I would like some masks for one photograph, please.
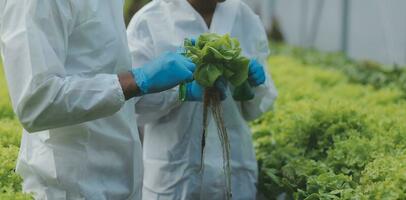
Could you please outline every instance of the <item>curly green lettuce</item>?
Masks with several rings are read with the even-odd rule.
[[[197,66],[196,70],[194,74],[194,79],[201,85],[206,88],[213,87],[215,82],[221,77],[233,85],[235,88],[233,96],[235,100],[243,101],[252,99],[254,95],[250,86],[247,81],[249,68],[249,59],[241,55],[242,50],[241,50],[239,41],[235,38],[231,38],[228,34],[222,36],[214,33],[207,33],[201,35],[194,44],[190,39],[186,39],[184,43],[185,52],[185,56],[189,57]],[[184,95],[181,88],[181,100]]]

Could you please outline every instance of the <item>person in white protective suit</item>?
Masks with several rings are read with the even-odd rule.
[[[222,34],[230,33],[232,37],[236,37],[241,43],[243,54],[251,59],[250,70],[250,81],[254,87],[255,99],[244,102],[235,102],[231,96],[231,88],[226,92],[227,96],[222,105],[224,113],[225,124],[230,138],[231,148],[232,184],[232,200],[251,200],[256,198],[257,164],[251,134],[247,121],[255,119],[272,107],[277,95],[272,79],[264,71],[269,53],[268,42],[265,31],[259,18],[240,0],[228,0],[222,3],[215,0],[155,0],[144,7],[134,16],[127,30],[132,57],[137,66],[149,61],[162,52],[175,49],[183,44],[184,38],[196,38],[200,35],[207,32]],[[181,103],[178,99],[178,89],[174,88],[165,92],[143,96],[135,107],[138,114],[138,122],[145,127],[144,150],[143,154],[144,166],[143,200],[223,200],[225,196],[225,183],[221,145],[217,133],[215,122],[210,118],[208,136],[205,149],[204,173],[200,173],[201,161],[201,154],[203,103],[199,101],[203,95],[198,90],[195,82],[188,84],[189,100],[194,98],[195,102]],[[255,77],[255,71],[262,75],[263,79]]]
[[[0,48],[13,107],[24,128],[16,171],[23,177],[23,191],[34,195],[35,199],[46,200],[140,200],[142,185],[142,150],[137,129],[134,106],[138,99],[133,97],[166,90],[192,78],[195,65],[190,60],[179,54],[168,52],[150,59],[151,61],[138,68],[133,68],[129,52],[123,15],[123,0],[102,1],[98,0],[0,0]]]

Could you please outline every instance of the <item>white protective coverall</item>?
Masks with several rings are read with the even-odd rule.
[[[47,200],[79,199],[100,200],[141,199],[142,177],[142,150],[135,121],[134,99],[126,102],[116,74],[130,70],[132,65],[127,43],[125,26],[123,18],[123,0],[102,1],[98,0],[1,0],[0,13],[2,20],[0,28],[0,45],[7,79],[14,110],[25,128],[23,134],[17,166],[17,172],[24,178],[23,190],[34,194],[36,199]]]
[[[202,117],[203,107],[201,102],[190,102],[180,103],[178,99],[178,89],[174,89],[157,94],[148,95],[141,98],[136,107],[136,111],[139,115],[138,122],[145,126],[144,151],[144,167],[143,200],[224,200],[224,179],[222,151],[215,124],[212,118],[209,126],[204,165],[204,175],[200,173],[201,160]],[[212,32],[221,34],[230,33],[232,37],[237,37],[241,43],[244,55],[250,58],[258,58],[266,67],[266,60],[269,54],[268,41],[261,21],[241,0],[229,0],[217,6],[210,29],[203,19],[186,0],[156,0],[146,6],[134,16],[127,30],[131,52],[135,66],[139,66],[165,51],[174,50],[183,44],[185,38],[196,38],[203,33]],[[225,125],[229,134],[231,146],[232,183],[233,200],[255,200],[257,177],[257,163],[251,137],[251,133],[246,121],[254,119],[270,109],[277,95],[271,77],[267,77],[267,83],[255,88],[256,96],[253,100],[241,103],[233,100],[229,91],[228,97],[222,104],[224,112]]]

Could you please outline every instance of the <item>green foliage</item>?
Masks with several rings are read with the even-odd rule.
[[[33,198],[26,194],[18,193],[9,193],[1,194],[0,192],[0,199],[3,200],[32,200]]]
[[[380,199],[387,200],[401,200],[406,199],[406,103],[404,97],[406,86],[406,73],[397,68],[383,68],[379,65],[370,62],[356,63],[338,54],[321,54],[314,50],[308,51],[279,45],[274,51],[277,55],[271,58],[272,74],[280,94],[276,107],[276,112],[268,112],[260,119],[252,123],[252,129],[254,133],[254,141],[260,168],[258,189],[270,199],[274,199],[282,193],[286,193],[286,199],[327,200],[333,199],[356,200]],[[14,171],[21,134],[21,127],[14,117],[9,100],[2,68],[0,75],[0,199],[32,199],[21,193],[21,179]],[[228,59],[231,54],[207,50],[213,59],[223,57]]]
[[[20,125],[14,117],[10,102],[5,79],[3,69],[0,61],[0,130],[0,199],[6,199],[24,200],[33,199],[28,195],[21,193],[21,179],[15,172],[16,161],[18,154],[21,136],[22,129]]]
[[[0,118],[0,146],[5,147],[15,146],[18,147],[20,146],[20,142],[22,129],[19,123],[14,119],[12,120],[7,118],[3,119]]]
[[[406,126],[404,122],[406,118],[406,102],[402,91],[389,85],[380,89],[368,85],[353,84],[351,80],[346,73],[339,69],[322,67],[314,62],[307,64],[300,58],[279,55],[271,58],[270,62],[274,79],[280,94],[276,107],[276,112],[266,114],[260,119],[252,123],[255,145],[260,166],[259,190],[272,200],[284,192],[288,199],[405,199],[405,171]],[[343,60],[336,60],[330,63],[347,62]]]
[[[221,36],[216,34],[208,33],[200,36],[194,45],[191,40],[187,39],[185,41],[186,56],[192,59],[192,60],[197,66],[194,77],[197,82],[204,87],[213,87],[216,80],[222,76],[234,86],[239,86],[247,80],[248,76],[248,70],[249,60],[246,58],[241,56],[241,50],[239,42],[236,38],[232,38],[228,35]]]
[[[20,176],[15,173],[16,160],[19,152],[19,147],[10,144],[4,143],[8,141],[0,140],[3,146],[0,146],[0,199],[18,199],[25,200],[32,199],[29,195],[21,193],[21,184],[22,180]],[[12,133],[15,134],[17,133]]]
[[[396,87],[406,93],[406,69],[402,68],[397,65],[387,66],[371,61],[356,61],[346,58],[342,53],[323,53],[313,49],[308,49],[288,46],[278,43],[272,45],[274,54],[279,55],[291,56],[299,60],[306,65],[323,67],[324,68],[331,68],[341,70],[348,78],[351,82],[374,86],[375,88],[392,87]]]
[[[358,195],[364,199],[381,199],[385,200],[400,199],[406,199],[406,155],[403,153],[399,155],[381,156],[372,162],[368,164],[363,172],[359,187],[357,189]]]
[[[18,153],[18,147],[12,146],[10,147],[5,147],[7,148],[1,147],[0,150],[0,183],[1,193],[8,193],[12,192],[21,191],[21,184],[20,186],[21,179],[19,176],[14,173],[14,170]]]
[[[0,117],[3,118],[13,118],[14,114],[10,103],[9,96],[7,89],[1,89],[3,88],[7,88],[6,80],[5,80],[4,76],[4,72],[1,66],[1,59],[0,61],[0,89]]]
[[[221,77],[230,83],[235,87],[233,95],[233,98],[238,101],[246,101],[254,98],[254,94],[250,85],[247,80],[248,79],[249,63],[249,59],[241,55],[240,43],[236,38],[232,38],[227,34],[223,36],[212,33],[207,33],[201,35],[195,43],[195,44],[189,39],[185,39],[184,45],[185,51],[185,56],[189,57],[197,66],[194,75],[194,79],[201,85],[206,88],[213,87],[216,81]],[[181,85],[180,95],[180,99],[185,99],[185,87]]]

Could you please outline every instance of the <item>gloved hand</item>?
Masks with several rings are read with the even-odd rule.
[[[192,38],[190,39],[193,46],[194,45],[196,44],[196,38]]]
[[[131,71],[134,77],[135,81],[141,92],[141,95],[159,92],[164,91],[173,87],[183,82],[189,81],[193,80],[193,73],[195,69],[195,64],[189,59],[177,53],[168,52],[163,54],[158,58],[151,62],[146,64],[142,67],[138,68],[135,68]]]
[[[255,59],[252,59],[249,64],[249,75],[248,80],[250,84],[252,87],[256,87],[265,83],[266,77],[265,73],[264,66]]]
[[[195,81],[191,82],[186,85],[186,101],[203,101],[204,93],[204,88]],[[226,93],[227,89],[227,84],[225,80],[221,78],[215,82],[215,86],[220,93],[220,98],[222,101],[226,99],[227,97]]]

